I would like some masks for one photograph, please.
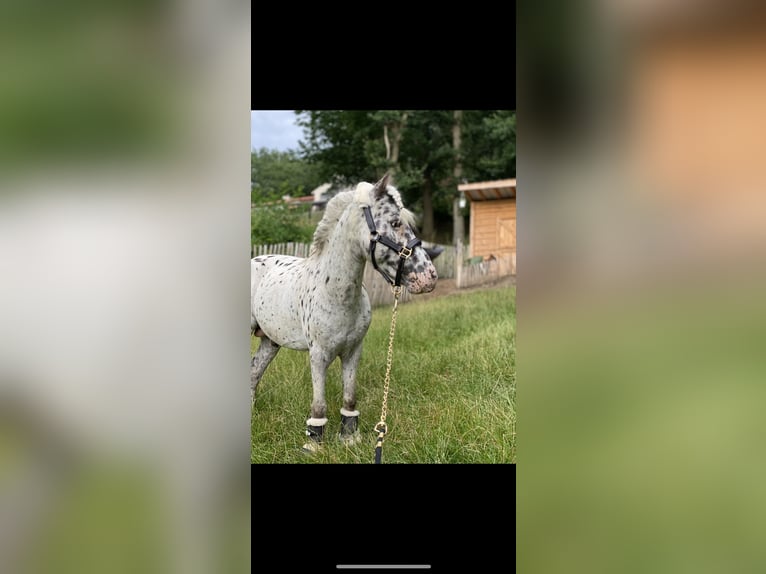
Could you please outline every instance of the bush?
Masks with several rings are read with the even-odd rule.
[[[310,220],[308,211],[304,208],[288,208],[284,206],[260,206],[253,208],[251,218],[251,244],[268,244],[294,242],[307,243],[311,242],[314,230],[316,225]]]

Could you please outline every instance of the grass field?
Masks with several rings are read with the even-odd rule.
[[[454,294],[425,301],[415,300],[399,307],[387,415],[388,430],[383,449],[383,463],[516,463],[515,286]],[[322,451],[313,455],[304,454],[299,449],[305,441],[305,421],[309,415],[312,392],[308,353],[282,349],[267,370],[256,393],[251,426],[251,463],[369,463],[373,461],[375,435],[373,428],[380,416],[391,307],[382,307],[374,311],[357,377],[357,409],[361,412],[360,427],[364,441],[348,448],[334,439],[339,430],[342,389],[340,378],[340,363],[338,359],[329,368],[326,392],[329,419]],[[258,340],[253,336],[252,349],[257,348]]]

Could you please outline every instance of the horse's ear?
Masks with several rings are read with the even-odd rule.
[[[385,195],[387,190],[387,186],[390,178],[390,172],[386,172],[382,178],[374,185],[374,195],[375,199],[379,199]]]

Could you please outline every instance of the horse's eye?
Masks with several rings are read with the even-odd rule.
[[[401,224],[400,220],[397,219],[392,222],[392,227],[396,229],[398,229],[401,225]]]

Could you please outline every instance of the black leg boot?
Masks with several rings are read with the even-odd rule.
[[[358,429],[359,410],[350,411],[343,408],[341,410],[341,428],[339,438],[342,442],[349,446],[356,444],[361,440],[361,435]]]
[[[306,444],[303,445],[302,449],[304,452],[311,453],[315,452],[320,449],[322,441],[325,426],[328,419],[324,418],[319,419],[315,418],[311,418],[307,420],[307,427],[306,434],[309,438]]]

